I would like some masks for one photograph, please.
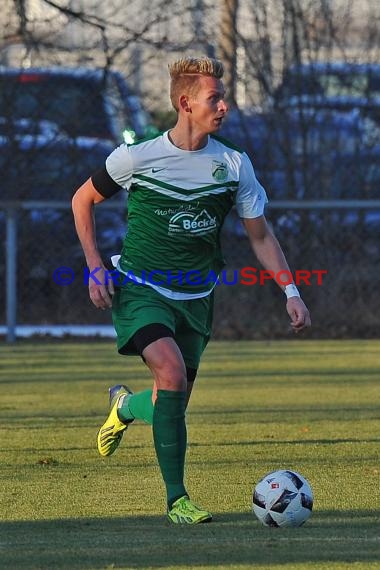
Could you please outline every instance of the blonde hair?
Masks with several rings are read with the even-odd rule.
[[[224,68],[222,62],[216,59],[203,56],[205,57],[188,57],[179,59],[168,66],[171,80],[170,87],[170,98],[173,106],[178,112],[178,101],[181,94],[196,95],[198,88],[198,82],[199,76],[207,76],[214,77],[218,79],[222,78],[224,73]]]

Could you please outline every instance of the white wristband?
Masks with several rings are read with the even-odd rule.
[[[300,294],[296,286],[292,283],[287,285],[286,284],[284,291],[287,298],[288,299],[292,297],[300,297]]]

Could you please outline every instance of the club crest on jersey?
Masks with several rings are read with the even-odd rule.
[[[223,182],[227,180],[228,174],[227,164],[223,162],[213,160],[212,163],[212,175],[214,179],[218,182]]]

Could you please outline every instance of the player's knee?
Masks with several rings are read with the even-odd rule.
[[[173,339],[160,339],[148,347],[143,354],[147,364],[152,372],[158,389],[181,391],[186,391],[187,387],[187,374],[185,365],[180,351]]]
[[[163,365],[153,370],[158,389],[181,391],[186,391],[187,387],[187,378],[185,366],[179,361],[173,360],[175,361],[167,361],[162,364]]]
[[[180,391],[186,391],[187,387],[187,377],[186,368],[182,360],[175,355],[168,355],[161,357],[163,358],[156,359],[152,362],[146,361],[151,370],[155,380],[158,389]]]

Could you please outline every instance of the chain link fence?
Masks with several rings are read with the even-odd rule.
[[[0,258],[0,294],[3,301],[0,308],[0,325],[5,333],[17,325],[111,325],[110,312],[95,310],[88,297],[84,259],[76,235],[70,207],[72,193],[92,172],[103,166],[105,158],[122,139],[132,142],[134,135],[141,136],[148,125],[136,100],[123,90],[120,77],[105,70],[87,72],[72,70],[62,77],[61,70],[29,70],[5,72],[0,93],[0,237],[3,249]],[[380,257],[380,159],[378,104],[360,114],[354,109],[343,115],[335,112],[330,115],[292,112],[277,114],[232,112],[224,134],[247,149],[270,199],[267,215],[290,263],[295,277],[303,296],[311,311],[314,325],[309,336],[325,338],[378,336],[380,320],[380,298],[378,294],[378,268]],[[222,235],[226,264],[224,283],[216,288],[215,337],[228,339],[257,338],[286,338],[289,333],[283,295],[272,281],[253,283],[260,271],[236,213],[232,211],[225,224]],[[127,227],[126,196],[122,193],[96,208],[98,245],[105,259],[119,252]],[[84,107],[77,105],[81,92],[85,92]]]
[[[380,322],[380,298],[378,294],[379,235],[380,201],[297,203],[273,201],[268,209],[267,216],[280,240],[305,301],[311,310],[314,326],[309,335],[320,338],[363,337],[377,336]],[[0,314],[0,321],[4,325],[112,325],[110,312],[96,310],[89,300],[87,286],[88,278],[82,253],[76,237],[69,203],[26,202],[0,203],[0,233],[5,252],[1,259],[1,269],[0,294],[4,302]],[[221,277],[221,283],[216,289],[216,304],[214,328],[214,337],[222,339],[261,339],[286,338],[289,334],[288,319],[285,310],[285,299],[275,283],[261,272],[236,214],[232,212],[226,221],[222,236],[226,265]],[[98,226],[99,246],[105,258],[120,251],[125,225],[125,204],[110,201],[96,207]],[[377,222],[373,225],[369,222],[373,219]],[[113,240],[107,242],[110,234]]]
[[[302,295],[312,314],[313,327],[308,335],[318,338],[366,337],[378,336],[380,320],[380,300],[375,284],[378,280],[378,269],[380,258],[379,238],[380,200],[369,202],[326,201],[272,202],[266,213],[284,250]],[[286,338],[289,334],[288,320],[284,307],[284,298],[272,280],[268,280],[261,286],[259,282],[252,285],[237,285],[233,287],[220,287],[217,292],[216,335],[221,338],[252,338],[257,339]],[[224,238],[228,270],[250,266],[259,268],[244,236],[239,237],[226,232]]]

